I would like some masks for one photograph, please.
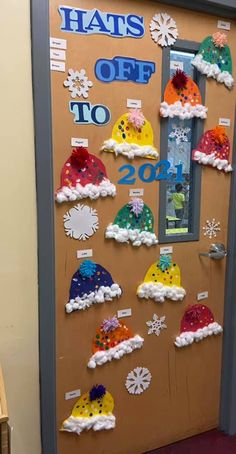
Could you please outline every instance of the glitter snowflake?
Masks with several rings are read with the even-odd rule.
[[[66,235],[72,238],[80,240],[86,240],[94,234],[98,230],[99,224],[98,220],[97,211],[89,206],[83,205],[78,204],[69,210],[63,217],[64,221],[64,227]]]
[[[166,316],[162,316],[159,318],[155,313],[153,316],[153,320],[147,321],[146,324],[149,328],[148,330],[148,334],[155,334],[158,336],[160,335],[161,331],[162,330],[167,328],[167,325],[163,322],[165,322]]]
[[[178,36],[178,32],[177,28],[176,23],[167,13],[161,13],[159,14],[155,14],[150,23],[151,36],[155,43],[157,43],[162,47],[166,46],[170,46],[174,44]]]
[[[170,139],[175,139],[177,145],[180,145],[181,142],[187,142],[189,141],[188,134],[189,133],[191,129],[187,127],[179,127],[175,125],[173,125],[173,129],[169,136]]]
[[[208,236],[211,239],[217,236],[217,231],[218,233],[221,229],[220,226],[220,222],[215,222],[217,221],[213,218],[211,221],[209,220],[206,221],[206,226],[203,227],[204,232],[204,236]]]
[[[93,85],[92,81],[88,80],[88,77],[86,76],[86,72],[83,68],[79,71],[71,69],[70,70],[69,68],[68,73],[69,74],[67,78],[64,82],[64,87],[69,87],[69,91],[71,92],[71,96],[72,98],[76,98],[76,96],[86,98],[88,97],[89,88],[93,86]]]
[[[127,389],[130,394],[140,394],[142,393],[149,387],[151,380],[152,377],[150,372],[147,368],[143,367],[137,367],[132,371],[128,374],[125,385]]]

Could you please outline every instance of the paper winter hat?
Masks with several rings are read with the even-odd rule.
[[[72,154],[63,166],[61,173],[61,187],[56,192],[55,198],[57,202],[72,201],[79,200],[84,198],[97,199],[98,197],[115,196],[116,192],[116,188],[107,177],[105,166],[99,158],[89,153],[85,147],[78,147],[72,150]]]
[[[125,355],[132,352],[137,349],[139,349],[143,346],[144,339],[138,335],[134,335],[126,325],[122,322],[118,320],[116,316],[109,319],[105,319],[100,327],[96,330],[96,334],[93,343],[93,349],[92,347],[93,354],[90,359],[88,363],[88,368],[96,368],[96,366],[100,366],[113,359],[120,359]]]
[[[198,144],[196,149],[193,150],[192,155],[192,159],[200,164],[209,165],[218,169],[219,170],[223,170],[226,172],[232,171],[232,167],[228,160],[230,152],[230,143],[225,131],[225,128],[221,126],[217,126],[212,129],[205,132],[202,136]]]
[[[157,159],[159,155],[153,144],[153,132],[151,124],[147,120],[139,109],[131,109],[130,112],[123,115],[116,121],[112,131],[112,138],[103,142],[102,151],[113,152],[117,155],[121,154],[130,159],[136,157],[143,157],[153,159]]]
[[[137,288],[137,294],[140,298],[153,299],[154,301],[163,302],[166,298],[175,301],[183,300],[186,293],[185,289],[181,285],[181,278],[180,269],[178,265],[172,261],[171,257],[167,255],[161,255],[160,260],[155,263],[151,265],[146,274],[143,283]]]
[[[217,32],[211,36],[206,37],[201,44],[198,52],[192,62],[192,66],[193,65],[203,74],[207,75],[207,77],[212,77],[218,81],[218,82],[223,83],[229,88],[233,87],[234,81],[232,74],[232,63],[230,50],[227,44],[227,38],[225,34],[220,32]]]
[[[152,212],[148,206],[144,204],[143,200],[138,198],[133,198],[130,202],[120,209],[113,223],[109,224],[106,229],[105,236],[107,238],[112,238],[119,242],[131,242],[133,246],[139,246],[142,244],[149,246],[159,243],[153,230],[154,226],[154,218]]]
[[[175,344],[178,347],[183,347],[191,344],[194,342],[198,342],[209,336],[220,334],[223,330],[221,326],[216,322],[214,321],[214,317],[211,311],[207,306],[200,304],[194,304],[187,308],[181,322],[180,331],[180,335],[176,337]]]
[[[69,313],[76,310],[83,310],[96,303],[102,303],[106,301],[112,301],[113,298],[122,296],[122,291],[119,285],[113,281],[111,274],[104,268],[100,265],[89,260],[84,260],[81,264],[79,268],[73,276],[71,282],[69,297],[69,301],[66,305],[66,312]]]
[[[73,408],[71,416],[63,422],[61,430],[79,434],[80,435],[82,431],[92,429],[95,431],[114,429],[115,425],[116,419],[112,412],[114,408],[114,400],[112,396],[103,385],[95,385],[90,391],[83,394],[76,403]]]
[[[160,115],[163,117],[171,117],[169,118],[178,117],[181,119],[190,119],[194,117],[202,118],[203,119],[207,117],[207,108],[202,105],[202,100],[200,92],[197,84],[193,81],[191,77],[187,76],[182,70],[177,69],[174,75],[169,81],[166,86],[164,94],[164,100],[161,104],[160,111]]]

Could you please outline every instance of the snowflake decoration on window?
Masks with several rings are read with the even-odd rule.
[[[204,232],[204,236],[208,236],[211,240],[214,237],[216,237],[218,232],[221,230],[220,226],[220,222],[215,222],[217,221],[213,218],[211,221],[209,220],[206,221],[206,225],[203,228]]]
[[[69,210],[63,217],[64,221],[64,227],[66,235],[72,238],[80,240],[86,240],[94,234],[98,230],[99,224],[98,220],[97,211],[89,206],[83,205],[78,204]]]
[[[69,74],[67,78],[64,82],[64,87],[69,87],[69,91],[71,92],[71,97],[73,98],[80,97],[87,98],[88,96],[89,88],[93,86],[93,82],[89,80],[84,69],[82,69],[79,71],[71,69],[70,70],[69,68],[68,73]]]
[[[137,367],[132,371],[128,374],[125,385],[127,389],[130,394],[140,394],[142,393],[149,387],[151,380],[152,377],[150,372],[147,368],[143,367]]]
[[[159,336],[162,330],[167,328],[167,325],[163,322],[165,322],[166,316],[161,316],[160,318],[155,314],[153,314],[153,320],[147,321],[146,324],[149,328],[148,331],[148,335],[151,334],[156,334],[156,336]]]
[[[176,23],[167,13],[161,13],[159,14],[155,14],[150,23],[151,36],[155,43],[156,43],[163,47],[170,46],[174,44],[178,36],[178,32],[177,28]]]
[[[180,145],[182,141],[183,142],[187,142],[189,141],[188,134],[191,130],[189,127],[185,127],[173,125],[173,129],[171,133],[169,134],[169,138],[175,140],[177,145]]]

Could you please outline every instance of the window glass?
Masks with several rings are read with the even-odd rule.
[[[192,165],[191,156],[193,131],[195,120],[181,120],[177,117],[168,120],[168,151],[167,158],[171,165],[171,170],[175,180],[178,170],[180,178],[178,178],[179,182],[175,183],[171,180],[167,183],[166,192],[166,235],[171,235],[186,234],[191,232],[192,218],[191,214],[192,210]],[[193,53],[171,50],[170,53],[170,78],[173,75],[177,67],[193,78],[194,73],[194,69],[191,62],[194,57]]]

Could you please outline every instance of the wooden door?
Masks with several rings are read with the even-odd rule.
[[[92,0],[63,0],[62,5],[89,10],[98,7],[102,11],[120,14],[136,14],[144,17],[145,35],[140,39],[110,37],[106,34],[75,34],[61,31],[61,18],[58,9],[61,4],[58,0],[50,0],[50,33],[53,37],[67,40],[65,72],[51,71],[51,78],[54,169],[54,189],[59,188],[61,170],[72,151],[71,138],[88,138],[89,151],[101,159],[105,165],[110,179],[117,186],[117,196],[92,201],[88,199],[55,205],[56,314],[57,384],[58,453],[84,453],[139,454],[189,436],[217,427],[219,415],[222,335],[212,336],[184,348],[175,348],[174,341],[180,330],[180,323],[187,306],[197,303],[197,294],[208,290],[208,298],[201,303],[208,305],[219,325],[223,323],[224,285],[226,259],[215,261],[205,257],[199,257],[199,253],[208,251],[211,243],[216,241],[226,245],[229,203],[230,175],[202,165],[200,200],[199,241],[168,243],[173,249],[173,260],[180,266],[182,283],[186,295],[182,302],[174,302],[167,299],[163,304],[150,300],[141,300],[136,295],[136,291],[150,265],[159,259],[161,245],[135,247],[106,239],[104,233],[108,224],[114,220],[118,210],[128,202],[130,188],[144,188],[143,199],[154,215],[154,231],[158,237],[159,199],[159,189],[162,182],[137,182],[133,186],[117,184],[121,177],[120,167],[130,163],[137,171],[142,164],[153,162],[144,158],[136,158],[132,161],[110,153],[100,153],[102,143],[110,137],[114,123],[127,109],[126,105],[127,99],[141,99],[143,112],[152,124],[155,145],[160,151],[160,131],[161,125],[159,111],[162,98],[162,70],[163,50],[150,37],[149,24],[155,13],[166,12],[177,22],[180,39],[201,43],[205,37],[217,31],[217,17],[164,5],[150,1],[100,0],[98,4]],[[92,249],[94,261],[108,270],[123,289],[122,297],[109,303],[99,304],[83,311],[65,312],[71,279],[82,261],[77,258],[77,250]],[[63,421],[68,418],[77,399],[65,400],[65,393],[80,389],[82,394],[98,383],[102,383],[115,399],[116,427],[112,430],[96,432],[90,431],[77,435],[60,431]],[[132,315],[123,320],[131,330],[144,338],[143,348],[93,370],[87,368],[96,329],[105,318],[115,315],[118,310],[132,308]],[[103,126],[92,124],[79,125],[74,123],[74,116],[69,110],[70,92],[63,85],[70,67],[79,70],[83,68],[94,84],[90,89],[88,100],[94,105],[101,104],[108,106],[111,112],[111,122]],[[116,56],[132,57],[138,60],[155,62],[156,70],[151,76],[148,84],[119,81],[104,83],[95,78],[94,65],[100,58],[111,59]],[[223,85],[209,78],[206,82],[205,104],[208,108],[208,115],[204,123],[204,131],[212,129],[222,117],[230,119],[227,134],[232,144],[234,121],[235,90],[229,90]],[[63,225],[63,215],[77,203],[84,204],[96,209],[99,217],[99,230],[84,242],[66,236]],[[125,385],[127,373],[139,366],[148,368],[152,376],[150,387],[140,395],[128,394]],[[152,319],[154,313],[166,317],[166,327],[159,336],[147,334],[146,322]],[[221,224],[216,238],[205,237],[202,227],[213,218]],[[227,35],[233,61],[236,61],[236,51],[233,45],[236,35],[235,23],[231,21],[231,28]]]

